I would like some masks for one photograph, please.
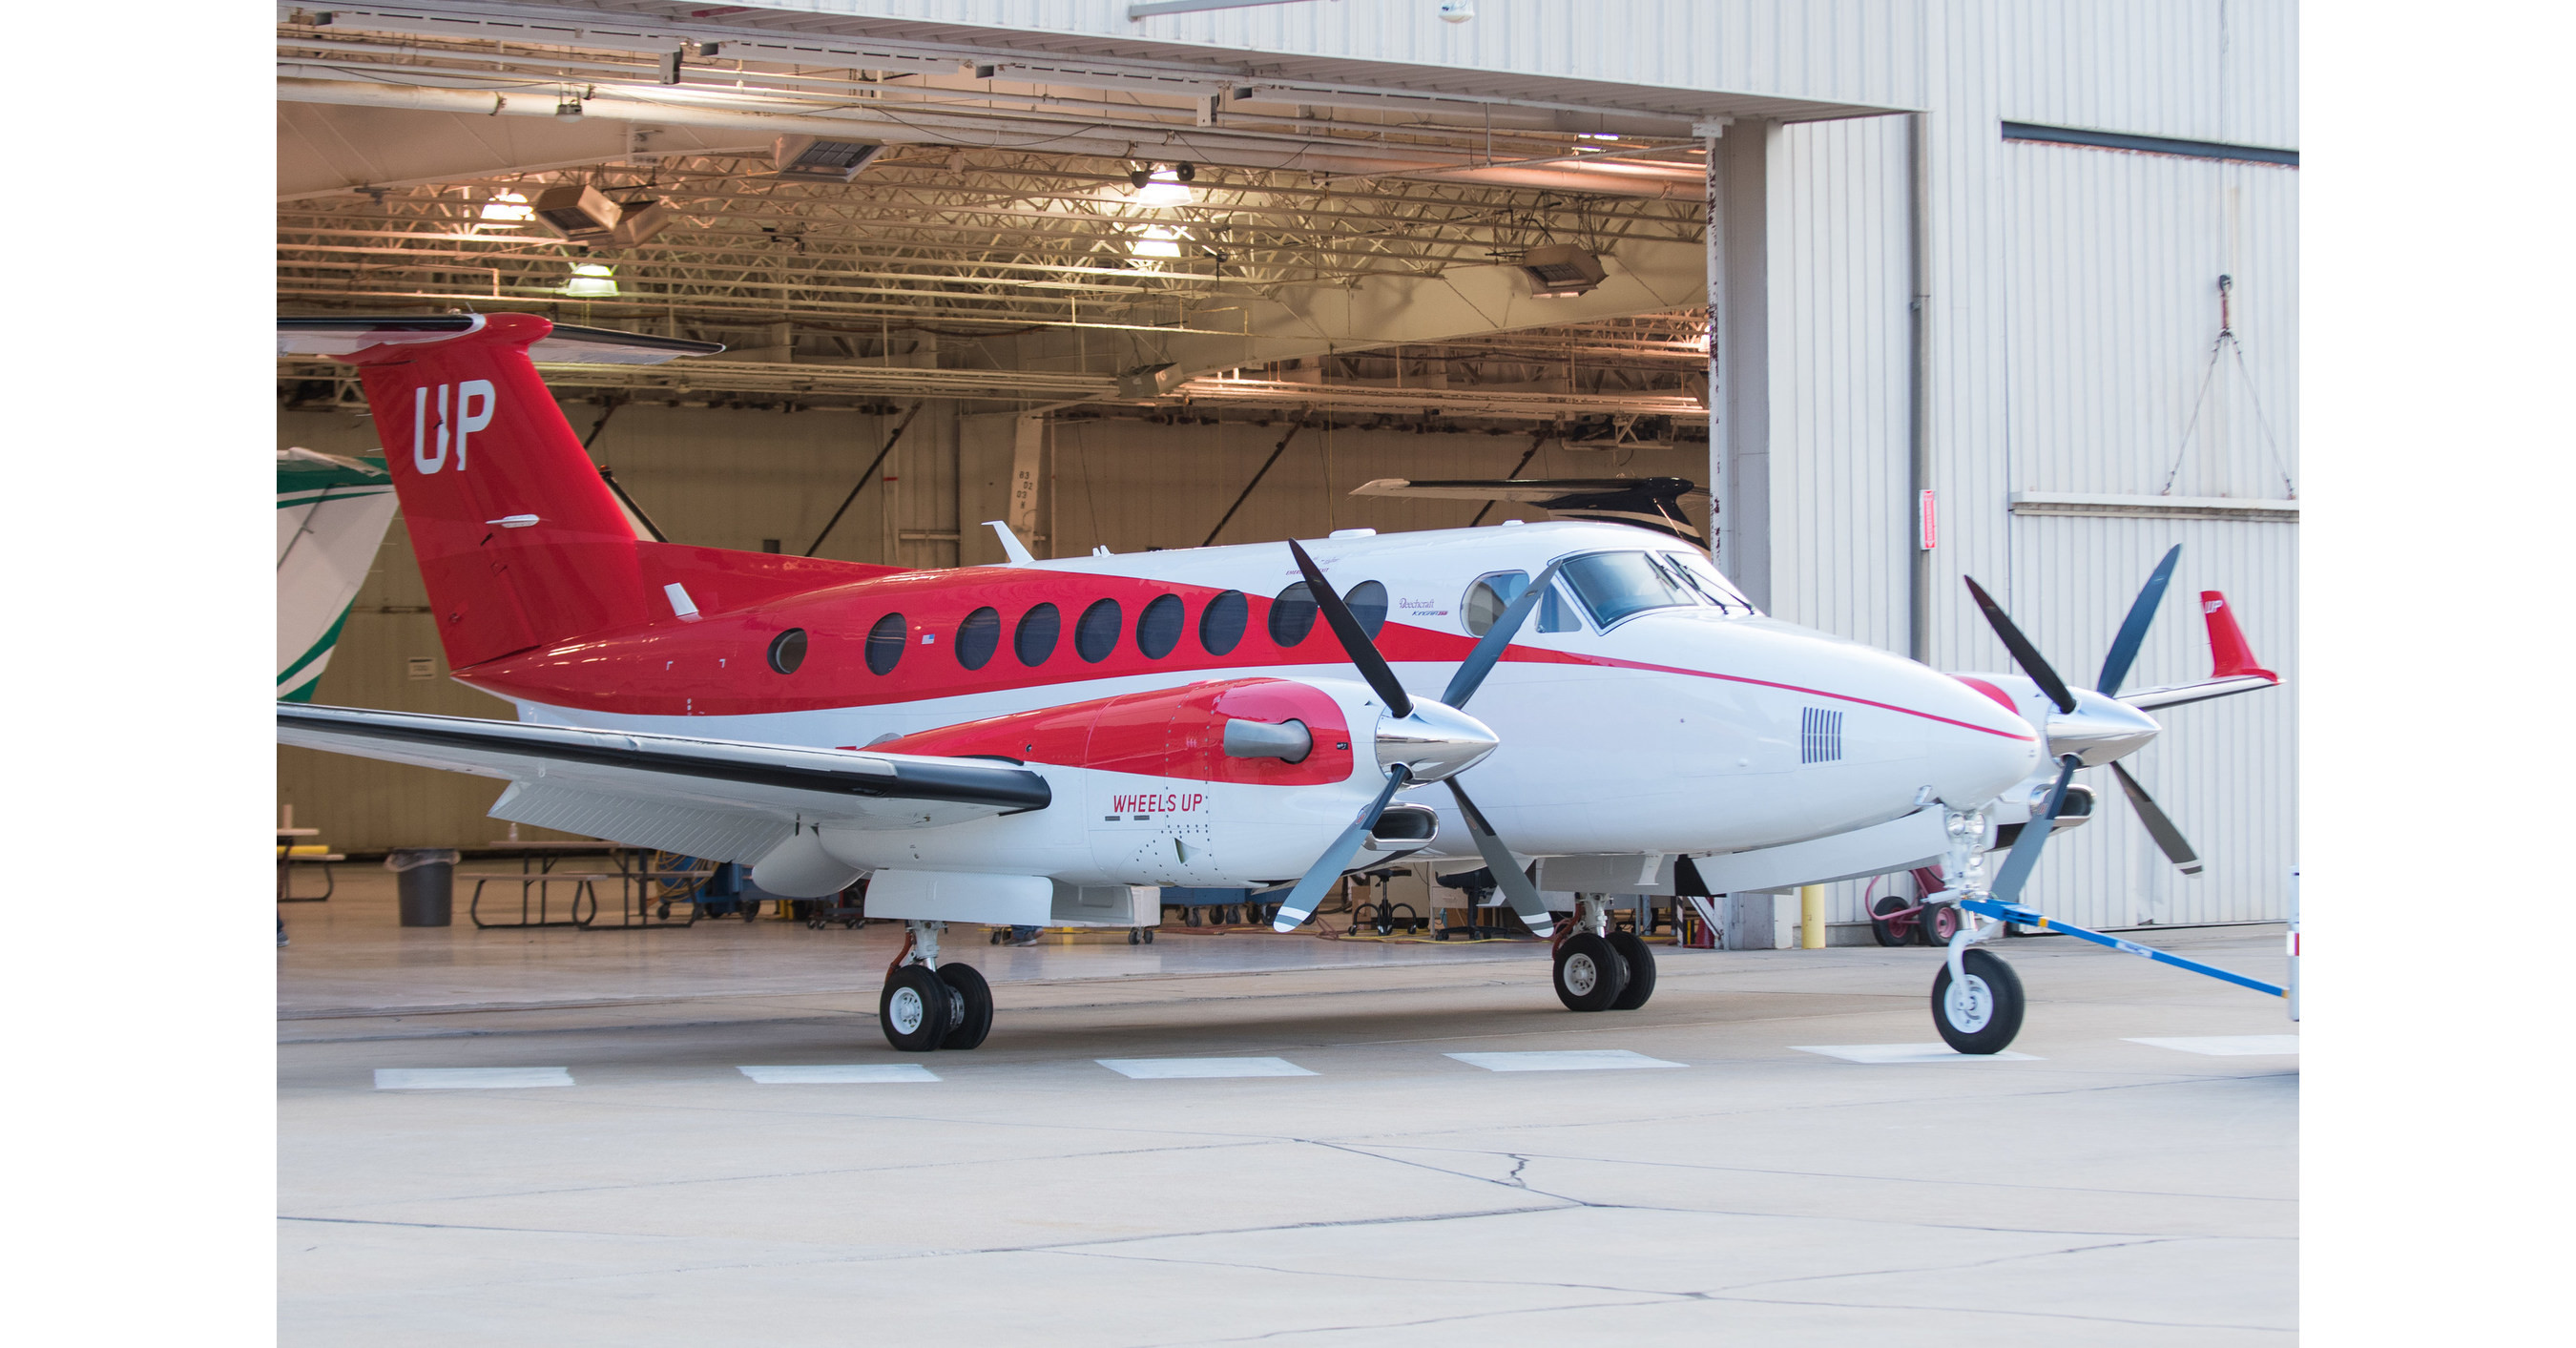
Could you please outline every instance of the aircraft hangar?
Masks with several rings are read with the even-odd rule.
[[[276,8],[277,298],[285,324],[517,314],[668,344],[676,360],[535,365],[638,538],[688,548],[926,573],[1268,544],[1321,642],[1332,635],[1281,545],[1337,542],[1603,518],[1570,484],[1649,509],[1759,613],[1953,674],[2031,675],[1968,590],[1973,579],[2067,684],[2191,689],[2257,673],[2281,686],[2156,709],[2151,747],[2066,769],[2088,808],[2014,884],[2050,918],[2252,978],[2231,985],[2020,925],[1991,943],[2022,968],[2030,1019],[2011,1050],[1977,1057],[1931,1042],[1922,997],[1946,956],[1870,915],[1930,892],[1922,871],[1826,869],[1712,894],[1651,852],[1628,893],[1580,856],[1528,872],[1560,912],[1588,893],[1658,949],[1652,1006],[1577,1017],[1527,925],[1435,882],[1474,860],[1337,883],[1303,929],[1280,934],[1242,892],[1173,885],[1125,921],[947,926],[946,952],[990,978],[991,1040],[974,1053],[899,1053],[877,1024],[914,934],[857,898],[772,895],[684,847],[582,852],[574,814],[495,805],[527,784],[303,747],[279,748],[281,1173],[287,1242],[282,1340],[533,1341],[615,1327],[622,1342],[843,1342],[854,1319],[1006,1342],[1441,1341],[1460,1332],[1679,1340],[1750,1322],[1775,1337],[1962,1342],[2115,1314],[2141,1343],[2294,1329],[2296,1032],[2277,993],[2295,920],[2298,714],[2298,8],[2286,0],[977,0],[432,0],[432,4]],[[456,613],[425,580],[410,500],[341,544],[347,608],[288,634],[287,557],[311,527],[281,528],[280,694],[311,705],[510,721],[512,705],[454,675]],[[390,407],[328,343],[284,343],[277,364],[281,523],[330,493],[289,472],[394,476],[448,432],[447,386]],[[1993,1285],[1929,1270],[2048,1262],[2105,1230],[2142,1233],[2165,1258]],[[1970,1120],[2034,1140],[2021,1187],[1955,1182],[1943,1139]],[[1698,771],[1644,699],[1588,749],[1655,774]],[[1477,592],[1397,587],[1367,620],[1458,629]],[[2047,1103],[2076,1076],[2138,1084],[2124,1105]],[[2150,1204],[2086,1196],[2101,1164],[2132,1166]],[[2165,597],[2142,632],[2121,633],[2150,574]],[[1791,753],[1842,753],[1839,711]]]

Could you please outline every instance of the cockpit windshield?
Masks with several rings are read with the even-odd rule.
[[[1640,552],[1597,553],[1570,559],[1562,565],[1562,574],[1597,625],[1604,628],[1636,613],[1661,608],[1711,606],[1730,612],[1753,613],[1752,606],[1726,584],[1712,565],[1695,566],[1684,555]]]

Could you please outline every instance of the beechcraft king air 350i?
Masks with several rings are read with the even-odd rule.
[[[1522,923],[1556,942],[1557,992],[1578,1011],[1640,1005],[1653,983],[1649,947],[1609,925],[1600,893],[1712,894],[1942,865],[1937,904],[1986,894],[1982,856],[2003,829],[2071,822],[2072,773],[2129,753],[2157,730],[2113,674],[2079,698],[2049,672],[1964,678],[1759,614],[1688,541],[1625,524],[1581,520],[1039,561],[1003,529],[1008,564],[926,572],[640,539],[538,377],[536,360],[650,363],[721,348],[498,315],[280,319],[282,351],[342,359],[358,367],[455,678],[515,704],[517,722],[280,704],[281,742],[507,779],[494,817],[749,865],[759,887],[786,896],[829,896],[866,876],[868,914],[905,921],[912,939],[881,994],[885,1034],[898,1049],[974,1048],[992,1023],[989,991],[971,966],[938,958],[945,924],[1048,924],[1147,886],[1279,887],[1276,929],[1295,930],[1343,873],[1400,855],[1485,864]],[[2171,702],[2268,685],[2246,656],[2227,677],[2156,693]],[[1969,1051],[1986,1051],[1999,1011],[1968,997]],[[1584,892],[1568,920],[1552,915],[1533,874],[1552,889]]]

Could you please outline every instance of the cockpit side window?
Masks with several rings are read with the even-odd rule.
[[[1561,572],[1596,624],[1606,628],[1633,614],[1659,608],[1694,606],[1704,601],[1695,587],[1687,587],[1644,552],[1617,552],[1576,557],[1564,563]]]
[[[1510,604],[1528,588],[1529,576],[1524,571],[1490,573],[1474,582],[1461,606],[1461,621],[1471,635],[1482,637],[1490,630]],[[1534,618],[1538,632],[1582,631],[1581,621],[1564,597],[1562,585],[1554,585],[1540,598]]]

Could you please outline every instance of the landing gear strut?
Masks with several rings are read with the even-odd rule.
[[[972,1049],[982,1044],[992,1025],[993,1005],[988,983],[972,965],[938,963],[938,945],[944,922],[909,920],[907,946],[889,969],[880,999],[880,1025],[891,1047],[903,1052],[927,1052],[936,1049]]]

